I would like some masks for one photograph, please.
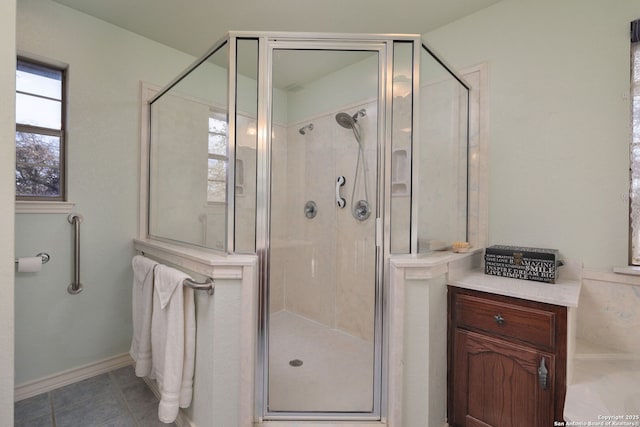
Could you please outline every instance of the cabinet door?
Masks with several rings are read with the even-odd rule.
[[[455,333],[453,377],[453,413],[450,422],[454,426],[477,427],[547,427],[553,425],[553,374],[555,367],[555,359],[554,355],[477,333],[456,329]],[[548,372],[546,389],[540,384],[538,370],[543,358]]]

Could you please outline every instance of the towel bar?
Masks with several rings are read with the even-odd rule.
[[[183,286],[185,286],[195,290],[205,290],[209,295],[213,295],[215,287],[215,282],[212,278],[208,278],[203,282],[197,282],[192,279],[188,278],[183,280]],[[140,251],[142,256],[146,256],[145,251]]]
[[[197,282],[190,279],[185,279],[183,282],[183,286],[189,287],[195,290],[206,290],[209,295],[213,295],[215,287],[215,282],[212,278],[208,278],[203,282]]]

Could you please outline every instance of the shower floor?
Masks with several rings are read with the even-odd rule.
[[[373,343],[369,342],[287,311],[280,311],[271,316],[269,344],[269,410],[273,412],[285,411],[338,412],[368,412],[372,410],[374,369],[373,368]],[[301,366],[291,366],[290,361],[298,360],[302,362]]]

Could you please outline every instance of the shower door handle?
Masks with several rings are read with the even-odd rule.
[[[339,176],[336,181],[336,185],[335,192],[336,202],[339,208],[344,208],[346,205],[346,199],[341,197],[340,192],[340,188],[344,185],[346,180],[344,176]]]

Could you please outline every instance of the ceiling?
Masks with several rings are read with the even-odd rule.
[[[229,30],[354,33],[423,34],[494,4],[501,0],[326,0],[320,1],[300,0],[98,0],[54,0],[54,1],[108,22],[143,36],[197,57],[203,54]]]

